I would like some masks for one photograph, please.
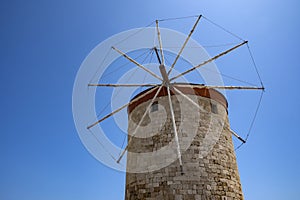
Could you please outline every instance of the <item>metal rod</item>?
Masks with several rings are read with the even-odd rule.
[[[168,97],[170,109],[172,121],[174,131],[176,146],[177,144],[177,152],[179,160],[180,166],[182,166],[182,161],[181,157],[180,146],[178,136],[177,129],[176,125],[174,112],[172,103],[171,99],[170,90],[169,86],[167,86]]]
[[[112,47],[112,49],[113,49],[119,53],[127,59],[136,65],[149,73],[156,78],[162,81],[162,78],[157,75],[142,65],[127,55],[115,47]]]
[[[170,70],[168,71],[168,75],[170,74],[174,67],[176,63],[184,49],[189,40],[195,29],[198,23],[202,16],[201,14],[197,19],[194,25],[189,34],[180,50],[175,59],[172,65],[171,66]]]
[[[243,143],[245,143],[247,142],[236,133],[232,130],[230,130],[233,135],[237,138]]]
[[[158,89],[156,93],[150,103],[147,107],[141,119],[136,127],[134,131],[131,135],[131,137],[128,142],[125,148],[121,154],[117,161],[118,164],[122,158],[127,150],[132,140],[132,138],[136,133],[141,124],[142,123],[150,108],[156,99],[159,93],[162,88],[162,84]]]
[[[161,84],[88,84],[88,86],[98,86],[103,87],[101,86],[114,87],[147,87],[158,86]]]
[[[221,53],[217,55],[212,58],[209,59],[198,65],[191,68],[192,69],[187,70],[184,72],[170,79],[170,81],[172,81],[190,72],[207,64],[213,61],[226,54],[230,52],[247,43],[249,41],[245,41],[241,43]]]
[[[153,88],[141,95],[134,99],[128,103],[122,106],[111,113],[102,118],[94,123],[88,126],[87,125],[87,129],[89,129],[93,127],[99,123],[115,114],[123,109],[129,105],[137,101],[153,91],[157,88],[157,86]]]
[[[158,51],[156,47],[154,47],[155,52],[158,60],[159,64],[162,64],[161,60],[159,56]]]
[[[162,62],[163,65],[164,63],[164,57],[162,45],[161,35],[160,30],[158,24],[158,20],[156,20],[156,26],[158,38],[160,51]]]

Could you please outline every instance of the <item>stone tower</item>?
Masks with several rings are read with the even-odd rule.
[[[131,104],[128,108],[129,123],[128,130],[128,135],[130,142],[128,147],[127,162],[126,187],[125,200],[148,199],[175,199],[190,200],[194,199],[205,200],[242,200],[243,196],[240,181],[228,118],[227,111],[227,100],[221,93],[213,89],[207,89],[202,85],[180,84],[176,84],[176,88],[199,105],[197,108],[180,96],[171,91],[171,98],[174,109],[180,147],[182,166],[180,165],[174,144],[174,134],[170,117],[170,112],[168,104],[168,96],[165,86],[160,90],[155,101],[151,101],[156,93],[157,89],[148,94]],[[152,104],[149,113],[143,120],[139,128],[134,136],[130,136],[134,131],[143,114],[151,102]],[[150,89],[137,95],[134,99],[150,90]]]

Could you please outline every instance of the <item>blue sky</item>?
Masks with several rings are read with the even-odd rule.
[[[29,199],[33,200],[44,199],[67,200],[92,199],[123,199],[125,174],[106,167],[91,156],[82,145],[75,128],[72,115],[72,91],[76,73],[87,54],[100,42],[112,35],[133,28],[145,26],[154,19],[202,14],[250,41],[250,45],[259,68],[266,90],[259,114],[248,143],[237,152],[237,157],[243,190],[246,199],[260,200],[265,199],[279,200],[284,199],[297,199],[299,195],[300,163],[299,132],[298,128],[300,107],[299,82],[300,71],[299,67],[300,23],[299,2],[295,0],[279,1],[240,1],[234,0],[224,1],[168,1],[115,1],[78,0],[52,1],[35,0],[21,1],[14,0],[8,1],[3,0],[0,4],[0,45],[1,116],[0,149],[0,199],[10,200]]]

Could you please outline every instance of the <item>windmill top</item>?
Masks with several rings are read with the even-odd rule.
[[[166,97],[167,102],[171,116],[173,130],[177,148],[177,154],[180,165],[182,168],[182,162],[174,110],[171,96],[178,95],[185,99],[185,105],[189,104],[200,110],[197,98],[203,97],[217,101],[227,112],[228,104],[227,100],[221,92],[224,90],[260,90],[263,92],[264,88],[247,41],[235,35],[199,14],[197,19],[188,35],[183,34],[173,30],[159,27],[159,22],[178,19],[180,18],[157,20],[146,27],[127,31],[116,35],[106,40],[96,47],[90,55],[86,59],[82,65],[82,69],[76,80],[75,94],[73,95],[74,105],[77,105],[75,116],[81,131],[80,136],[84,143],[96,158],[102,161],[102,155],[99,154],[99,150],[105,150],[110,157],[108,165],[116,169],[126,170],[120,162],[127,151],[131,141],[129,140],[125,149],[123,143],[121,149],[112,145],[108,140],[101,127],[100,123],[109,118],[114,117],[116,124],[126,133],[128,128],[118,125],[127,120],[126,110],[130,114],[139,105],[144,102],[150,102],[135,129],[131,135],[133,136],[137,133],[142,122],[149,112],[152,105],[158,102],[157,97]],[[242,80],[219,72],[215,64],[216,60],[243,46],[246,46],[249,52],[250,57],[260,82],[260,86]],[[234,37],[239,41],[216,46],[231,46],[231,48],[223,50],[211,57],[199,43],[191,38],[191,37],[201,17],[202,18]],[[90,89],[86,91],[87,97],[81,93],[87,85],[99,87],[100,93],[107,94],[106,91],[111,92],[112,96],[106,106],[104,101],[100,101],[100,108],[102,109],[97,115],[94,111],[92,115],[86,110],[95,110],[95,99],[96,89]],[[229,78],[250,86],[243,86],[223,85],[222,76]],[[260,99],[251,124],[245,140],[232,131],[232,134],[238,138],[241,142],[245,143],[251,130],[263,93],[261,93]],[[135,92],[143,87],[149,88],[131,98]],[[118,57],[122,57],[128,62],[117,62]],[[113,105],[111,110],[106,114],[109,104]],[[88,105],[88,109],[82,109],[79,105]],[[190,77],[197,74],[195,72],[199,72],[200,77]],[[119,94],[123,94],[122,98],[114,98]],[[124,92],[120,92],[122,88],[127,88]],[[191,96],[197,97],[194,102]],[[119,88],[115,90],[103,88],[115,88]],[[141,54],[136,52],[146,50]],[[113,103],[116,99],[121,102]],[[155,27],[148,27],[153,25],[155,22]],[[193,82],[197,84],[191,84],[187,82]],[[97,135],[92,131],[99,132]],[[119,72],[124,74],[118,74],[114,72]],[[106,163],[107,158],[103,157]],[[122,115],[122,120],[118,117]],[[203,69],[200,73],[199,68]],[[144,79],[141,78],[143,73]],[[118,158],[114,157],[118,154]]]
[[[173,86],[185,95],[195,95],[212,99],[216,101],[222,105],[227,109],[228,107],[228,103],[225,97],[222,93],[217,90],[213,88],[207,87],[203,84],[180,83],[177,83],[173,85]],[[131,113],[132,110],[142,103],[152,99],[156,92],[157,92],[158,88],[154,89],[154,87],[152,87],[138,94],[131,99],[131,103],[128,107],[128,113]],[[161,91],[158,93],[157,98],[160,97],[166,96],[168,95],[166,86],[165,88],[164,86]],[[171,95],[176,95],[176,92],[172,91],[171,90]],[[153,90],[150,92],[148,91]]]

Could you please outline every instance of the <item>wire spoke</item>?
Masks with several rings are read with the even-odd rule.
[[[186,74],[191,72],[196,69],[201,67],[209,63],[230,52],[247,43],[249,41],[245,41],[241,43],[221,53],[217,55],[212,58],[211,58],[196,66],[195,66],[188,70],[170,79],[170,81],[172,81],[180,77],[185,75]]]
[[[181,171],[182,169],[182,163],[181,154],[179,141],[178,136],[176,124],[175,120],[175,116],[172,103],[171,98],[170,90],[169,86],[167,86],[167,90],[169,103],[171,115],[173,127],[174,132],[175,140],[177,147],[177,153],[179,160],[180,165],[181,167]]]
[[[149,87],[158,86],[161,84],[88,84],[88,86],[107,87]]]
[[[135,102],[142,98],[156,89],[159,86],[157,86],[153,88],[141,95],[134,99],[128,103],[122,106],[109,114],[104,117],[100,119],[94,123],[88,126],[87,125],[87,129],[89,129],[93,127],[99,123],[110,117],[123,109]]]
[[[202,16],[201,14],[197,19],[193,27],[190,32],[181,48],[174,61],[172,65],[171,66],[170,70],[168,71],[168,75],[170,74],[174,67],[176,63],[184,49],[189,40],[195,29]]]
[[[138,130],[138,129],[141,125],[141,124],[144,120],[144,119],[148,113],[150,109],[150,108],[156,99],[159,93],[162,88],[162,84],[158,89],[156,93],[152,99],[150,103],[147,107],[142,117],[131,136],[125,148],[118,159],[117,162],[118,163],[120,162],[125,153],[128,149],[133,137],[134,137]]]
[[[130,57],[126,54],[124,53],[120,50],[115,47],[112,47],[113,49],[119,53],[124,57],[136,65],[150,74],[156,78],[162,81],[162,78],[157,75],[150,70],[145,67],[141,64],[139,63],[135,60]]]
[[[162,64],[164,64],[164,55],[162,45],[161,35],[158,23],[158,20],[156,20],[156,26],[158,39],[159,43],[159,47],[160,51]]]
[[[109,156],[115,161],[116,161],[116,159],[113,155],[106,147],[99,139],[96,135],[97,134],[93,133],[91,129],[89,129],[90,134],[94,137],[97,142]]]

